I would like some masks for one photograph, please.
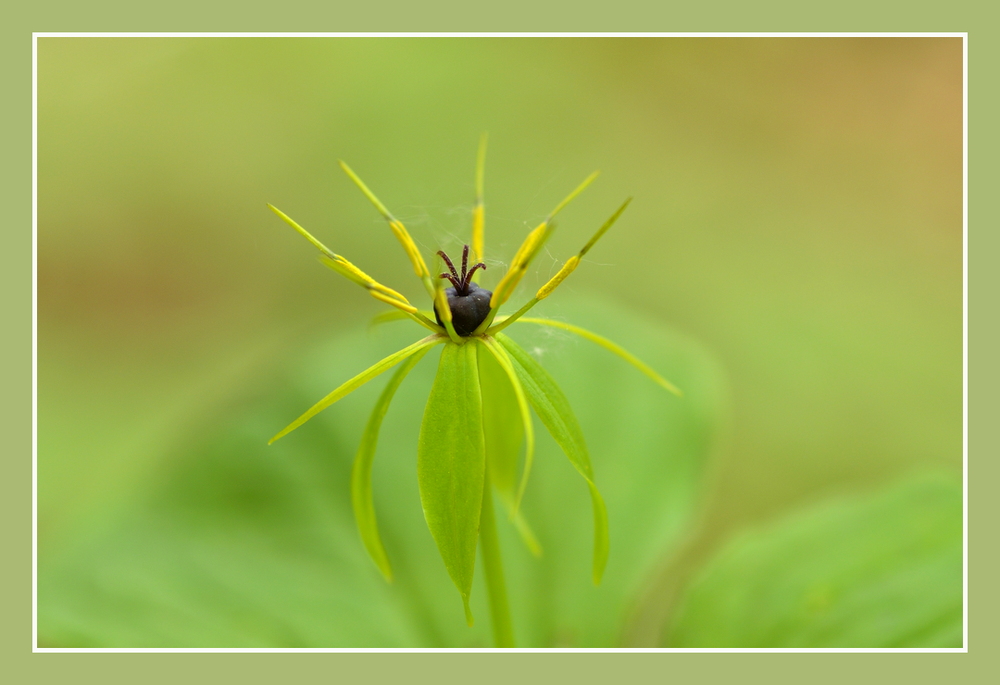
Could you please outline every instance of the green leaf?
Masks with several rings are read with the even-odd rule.
[[[962,483],[948,473],[915,476],[874,495],[822,503],[762,529],[739,535],[723,547],[685,591],[665,644],[672,647],[822,647],[869,648],[962,646]]]
[[[525,457],[524,468],[520,484],[517,490],[513,504],[514,513],[518,511],[530,473],[533,464],[535,440],[529,405],[520,381],[513,367],[513,363],[504,349],[491,338],[481,339],[476,340],[485,347],[502,369],[515,396],[515,402],[521,422],[525,443]]]
[[[467,628],[454,601],[455,589],[423,517],[415,464],[420,423],[438,364],[418,364],[397,391],[381,430],[372,475],[380,536],[393,565],[393,584],[386,583],[360,541],[350,496],[352,465],[372,409],[382,391],[377,378],[301,428],[294,438],[266,447],[267,427],[284,414],[293,415],[343,380],[410,343],[415,329],[410,324],[383,327],[377,336],[368,335],[365,321],[347,329],[339,318],[312,343],[290,343],[229,384],[221,398],[209,404],[192,388],[191,411],[176,418],[164,411],[156,418],[163,431],[136,442],[130,458],[144,467],[126,486],[108,479],[90,479],[86,499],[68,499],[52,485],[56,475],[86,463],[110,473],[109,448],[120,443],[120,425],[90,413],[83,432],[80,414],[67,415],[50,393],[40,393],[39,488],[38,633],[42,646],[117,647],[488,647],[493,645],[483,573],[475,573],[470,604],[480,621]],[[535,464],[522,507],[546,553],[537,559],[519,542],[517,529],[501,516],[498,525],[512,614],[519,647],[610,647],[622,645],[639,594],[688,529],[695,510],[722,395],[721,374],[704,352],[657,321],[590,298],[574,306],[562,295],[545,301],[546,313],[598,331],[614,331],[615,338],[686,391],[679,401],[601,349],[562,331],[536,326],[513,327],[508,334],[542,363],[565,391],[582,426],[607,505],[613,546],[600,588],[590,582],[594,531],[583,512],[591,505],[577,473],[545,430],[538,433]]]
[[[497,491],[507,511],[508,515],[528,549],[537,557],[542,551],[540,544],[520,508],[517,486],[517,471],[521,445],[524,439],[526,423],[522,414],[520,402],[509,377],[492,353],[479,354],[480,379],[483,401],[483,418],[487,465],[491,482]]]
[[[271,444],[300,426],[320,412],[338,401],[369,381],[408,357],[443,341],[443,337],[436,335],[431,335],[390,355],[336,388],[297,419],[283,429],[267,442]]]
[[[468,624],[473,625],[470,601],[482,503],[485,468],[485,447],[483,431],[477,344],[447,344],[443,348],[436,378],[426,405],[418,442],[417,475],[425,518],[448,572],[462,597]]]
[[[516,395],[506,373],[491,353],[479,354],[480,378],[483,402],[484,431],[487,460],[491,481],[505,503],[513,503],[516,493],[518,467],[521,447],[525,435]]]
[[[578,326],[559,321],[541,318],[529,317],[521,317],[518,322],[525,323],[531,323],[558,328],[571,332],[599,345],[627,362],[665,389],[680,397],[684,394],[675,386],[657,373],[653,369],[619,345],[608,339]]]
[[[388,581],[392,581],[392,569],[379,535],[372,493],[371,471],[377,445],[379,432],[385,415],[398,388],[413,367],[419,362],[430,348],[426,346],[412,355],[398,368],[378,399],[363,433],[351,473],[351,488],[352,502],[360,536],[372,559]]]
[[[580,426],[567,400],[551,376],[527,353],[505,335],[499,332],[496,339],[509,354],[515,370],[537,414],[573,465],[586,481],[591,495],[594,524],[594,546],[592,576],[595,585],[600,584],[609,553],[609,537],[606,505],[594,481],[593,469]]]

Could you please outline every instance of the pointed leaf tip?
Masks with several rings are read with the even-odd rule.
[[[469,628],[474,627],[474,618],[473,614],[471,610],[470,601],[469,595],[463,593],[462,597],[466,621]]]

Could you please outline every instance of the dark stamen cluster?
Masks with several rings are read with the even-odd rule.
[[[457,295],[466,297],[469,293],[473,275],[477,269],[481,268],[485,271],[486,267],[485,263],[479,262],[468,269],[469,246],[465,245],[463,250],[461,275],[456,269],[453,263],[446,253],[439,251],[436,253],[443,258],[451,273],[443,273],[438,277],[448,279],[454,287]]]

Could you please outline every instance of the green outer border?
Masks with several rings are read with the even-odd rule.
[[[585,655],[393,654],[262,655],[32,654],[30,581],[31,443],[30,291],[31,151],[31,31],[82,31],[230,31],[363,30],[430,31],[494,30],[787,31],[970,31],[971,83],[983,85],[970,100],[976,109],[968,116],[976,147],[970,158],[970,196],[987,200],[999,184],[987,175],[996,160],[998,107],[996,101],[996,22],[984,3],[842,2],[835,6],[780,2],[746,4],[730,0],[701,5],[633,2],[629,8],[606,4],[594,9],[518,1],[506,3],[501,13],[495,5],[448,2],[434,8],[393,0],[376,5],[312,3],[314,10],[285,6],[278,13],[270,2],[213,5],[179,0],[168,7],[119,2],[76,3],[43,0],[30,7],[23,5],[7,10],[0,48],[4,90],[1,186],[7,212],[0,274],[5,315],[2,418],[8,439],[4,495],[0,499],[5,547],[13,563],[3,564],[3,662],[13,682],[71,682],[79,680],[169,682],[185,679],[259,682],[307,678],[373,682],[455,681],[504,682],[531,674],[533,680],[608,682],[629,679],[707,682],[742,681],[754,675],[771,682],[841,683],[850,678],[864,682],[983,682],[996,664],[997,625],[990,619],[997,604],[997,564],[996,546],[984,544],[970,553],[970,586],[975,594],[969,614],[970,653],[929,655],[703,654],[589,654]],[[993,315],[970,324],[970,350],[977,363],[970,388],[970,454],[997,455],[997,359],[1000,326]],[[973,202],[969,224],[985,228],[971,232],[970,301],[979,304],[979,293],[998,292],[998,275],[984,266],[997,250],[996,212],[987,202]],[[972,522],[1000,520],[998,498],[980,495],[997,477],[998,459],[976,460],[969,511]],[[995,537],[986,527],[971,525],[971,541]]]

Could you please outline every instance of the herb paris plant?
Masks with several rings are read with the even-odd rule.
[[[531,407],[588,485],[592,502],[594,525],[593,582],[599,584],[608,556],[609,543],[606,507],[595,481],[582,431],[562,391],[544,368],[501,331],[515,322],[557,327],[584,337],[623,358],[664,388],[680,396],[679,390],[638,359],[606,338],[564,322],[522,316],[567,278],[602,235],[614,224],[632,199],[627,199],[582,248],[525,305],[509,316],[497,316],[553,230],[552,219],[597,177],[597,171],[582,182],[525,239],[506,272],[492,292],[478,285],[484,247],[483,175],[486,141],[483,135],[478,153],[471,247],[474,264],[469,269],[470,245],[464,246],[460,271],[443,251],[437,253],[448,268],[435,280],[410,234],[345,163],[340,166],[380,212],[403,247],[433,303],[433,311],[420,311],[398,292],[378,282],[328,248],[276,207],[267,206],[320,250],[320,262],[368,290],[371,296],[396,308],[379,319],[410,318],[432,334],[391,355],[339,386],[271,439],[271,444],[370,380],[393,367],[399,365],[377,401],[362,436],[352,471],[352,500],[360,534],[367,551],[387,580],[392,581],[392,568],[379,535],[372,498],[371,471],[382,420],[399,385],[433,345],[443,344],[438,370],[424,413],[418,441],[418,481],[425,518],[448,572],[461,595],[468,623],[473,624],[469,603],[477,546],[481,548],[497,646],[513,646],[513,629],[508,607],[492,502],[494,489],[527,547],[536,555],[542,553],[536,538],[519,509],[531,469],[535,447]],[[522,442],[525,448],[520,478],[517,473]]]

